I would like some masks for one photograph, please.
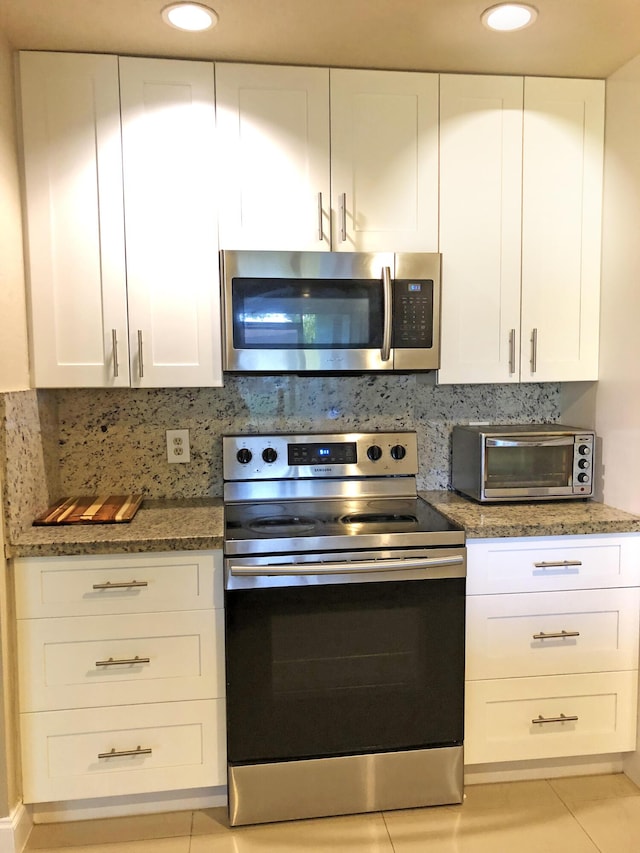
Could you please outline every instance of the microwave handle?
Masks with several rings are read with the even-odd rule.
[[[485,442],[487,447],[532,447],[559,446],[574,445],[574,439],[571,435],[566,437],[542,438],[535,438],[507,439],[487,438]]]
[[[386,266],[382,270],[383,300],[383,338],[381,350],[381,360],[384,362],[389,361],[391,350],[392,316],[392,310],[391,301],[392,297],[391,286],[391,274],[390,267]]]

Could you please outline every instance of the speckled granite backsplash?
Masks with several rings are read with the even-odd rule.
[[[433,386],[433,375],[352,376],[348,377],[249,376],[227,377],[224,389],[80,389],[4,394],[7,451],[6,494],[11,523],[24,523],[61,495],[142,492],[148,497],[194,497],[222,495],[221,435],[234,432],[363,431],[406,429],[418,432],[420,459],[419,489],[426,490],[446,488],[449,482],[450,431],[454,424],[472,421],[509,422],[556,421],[560,416],[559,384]],[[165,429],[186,428],[190,429],[191,463],[167,464]]]

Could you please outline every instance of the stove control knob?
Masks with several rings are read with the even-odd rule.
[[[367,450],[367,454],[368,458],[372,461],[377,461],[381,458],[382,454],[381,448],[377,445],[371,445]]]
[[[582,472],[578,474],[577,478],[578,482],[583,483],[588,482],[589,480],[589,476],[586,472]]]
[[[251,451],[247,448],[242,448],[237,451],[236,457],[237,461],[241,464],[248,464],[252,459],[252,455]]]
[[[276,461],[278,455],[276,450],[271,447],[266,447],[262,453],[262,457],[263,461],[270,464]]]
[[[393,459],[398,461],[403,459],[406,455],[406,448],[400,444],[392,446],[390,453]]]

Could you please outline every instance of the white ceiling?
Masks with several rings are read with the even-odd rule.
[[[497,0],[206,0],[221,16],[217,28],[201,34],[180,33],[162,23],[159,12],[170,0],[0,0],[0,26],[16,49],[44,49],[274,63],[485,73],[606,77],[640,52],[640,0],[531,0],[539,10],[538,22],[531,28],[511,34],[488,32],[480,22],[480,12]]]

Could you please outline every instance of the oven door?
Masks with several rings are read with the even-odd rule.
[[[393,366],[391,347],[391,281],[394,265],[393,253],[255,252],[241,251],[235,252],[223,251],[221,255],[224,290],[225,369],[230,371],[283,372],[376,370],[391,370]]]
[[[487,437],[484,442],[483,495],[485,499],[507,499],[533,497],[559,497],[576,495],[588,496],[590,489],[574,487],[574,451],[575,443],[573,435],[548,437],[533,434],[514,437]]]
[[[298,557],[257,558],[227,559],[225,600],[226,630],[228,757],[231,765],[461,745],[463,740],[465,552],[464,548],[371,553],[306,555]]]

